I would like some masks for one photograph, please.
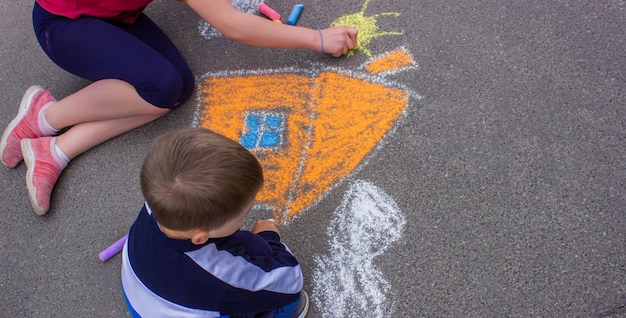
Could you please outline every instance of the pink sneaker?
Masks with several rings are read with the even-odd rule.
[[[64,167],[60,167],[51,152],[51,148],[55,146],[56,137],[41,137],[34,139],[23,139],[21,142],[21,147],[25,163],[27,167],[26,181],[30,200],[36,214],[43,215],[49,210],[51,193],[58,178]]]
[[[10,168],[15,167],[23,158],[20,146],[20,141],[25,138],[34,138],[44,136],[39,126],[38,119],[38,115],[42,108],[49,103],[56,101],[51,95],[49,91],[44,89],[40,86],[35,85],[30,87],[25,93],[23,97],[16,117],[9,123],[2,136],[0,142],[0,158],[3,164]]]

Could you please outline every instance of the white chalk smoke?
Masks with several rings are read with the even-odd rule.
[[[391,309],[386,298],[391,287],[382,274],[373,264],[374,259],[384,253],[391,243],[399,239],[406,221],[394,200],[380,189],[365,181],[354,182],[344,197],[342,204],[334,212],[334,217],[327,229],[330,240],[330,255],[316,257],[317,268],[314,272],[314,288],[312,297],[324,317],[378,317],[391,316]]]

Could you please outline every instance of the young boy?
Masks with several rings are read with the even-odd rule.
[[[141,186],[146,202],[131,229],[123,253],[121,281],[124,294],[130,313],[136,317],[304,317],[308,308],[308,297],[302,289],[303,279],[300,265],[287,247],[281,242],[277,225],[271,220],[257,221],[251,231],[240,230],[263,183],[263,171],[257,159],[240,144],[223,136],[201,128],[185,128],[168,133],[158,138],[150,148],[141,170]]]

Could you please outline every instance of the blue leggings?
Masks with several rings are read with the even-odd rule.
[[[81,17],[75,20],[49,13],[36,2],[33,9],[33,23],[36,36],[41,46],[50,59],[60,67],[73,74],[91,81],[106,79],[118,79],[130,83],[144,100],[157,107],[173,109],[189,98],[195,85],[194,77],[189,67],[180,53],[172,42],[162,30],[144,14],[140,15],[134,23],[130,24],[90,17]]]

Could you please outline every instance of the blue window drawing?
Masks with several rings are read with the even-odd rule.
[[[284,114],[279,113],[257,112],[250,112],[246,114],[245,121],[245,131],[239,142],[248,150],[263,149],[270,149],[279,147],[282,143],[283,139],[284,118]]]

